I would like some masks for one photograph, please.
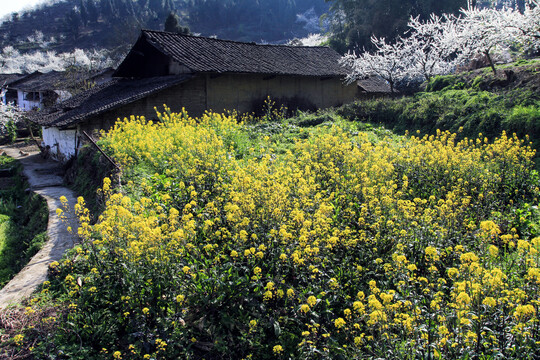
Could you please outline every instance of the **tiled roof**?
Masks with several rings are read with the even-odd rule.
[[[36,71],[10,84],[10,88],[29,92],[32,91],[38,91],[55,90],[62,89],[62,85],[66,82],[67,76],[64,72],[52,71],[47,73],[43,73]]]
[[[69,87],[81,83],[85,80],[98,76],[103,72],[101,71],[93,73],[62,71],[52,71],[44,73],[37,71],[28,75],[25,75],[8,85],[10,88],[28,92],[35,91],[64,90]]]
[[[240,42],[193,36],[157,31],[143,30],[141,35],[150,43],[177,62],[188,67],[192,72],[215,73],[252,73],[274,75],[329,76],[341,76],[346,75],[345,69],[339,65],[340,55],[335,51],[327,47],[311,47],[279,45],[269,45]]]
[[[3,87],[7,86],[27,76],[28,75],[20,74],[0,74],[0,88]]]
[[[30,120],[42,126],[53,126],[63,128],[79,123],[91,116],[94,116],[121,106],[128,104],[185,81],[191,78],[191,75],[184,75],[180,76],[172,76],[156,77],[141,79],[113,79],[112,81],[96,86],[89,90],[76,95],[69,99],[63,102],[46,109],[34,112],[29,115]]]
[[[385,80],[380,77],[376,76],[372,76],[362,80],[358,80],[357,83],[358,86],[367,93],[391,93],[391,89],[389,84]]]

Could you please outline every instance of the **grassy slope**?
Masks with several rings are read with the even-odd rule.
[[[16,168],[15,174],[12,178],[13,182],[0,191],[0,287],[6,284],[28,261],[34,254],[38,252],[46,240],[46,232],[48,217],[48,211],[45,201],[36,194],[25,192],[26,184],[21,180],[19,164],[14,160],[3,155],[0,159],[0,168]]]
[[[430,82],[425,91],[414,96],[395,99],[380,99],[361,101],[344,106],[337,112],[348,119],[384,125],[399,133],[410,132],[418,130],[422,133],[433,134],[438,129],[459,132],[461,137],[476,138],[479,133],[491,140],[500,135],[503,130],[509,133],[516,133],[521,139],[529,135],[535,149],[540,149],[540,60],[530,60],[500,67],[496,76],[487,69],[481,69],[452,76],[437,77]]]

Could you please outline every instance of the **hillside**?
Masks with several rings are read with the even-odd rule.
[[[50,3],[20,14],[12,14],[0,26],[0,48],[11,44],[20,50],[29,50],[43,48],[43,42],[47,42],[46,48],[58,51],[69,51],[76,47],[84,49],[103,48],[126,48],[132,44],[138,35],[141,28],[154,29],[162,29],[167,15],[172,11],[178,15],[182,25],[188,26],[193,33],[233,40],[252,41],[282,42],[298,37],[305,37],[311,32],[319,32],[318,19],[327,10],[327,6],[323,0],[312,1],[304,0],[267,0],[255,2],[244,0],[230,0],[226,1],[204,0],[189,1],[183,0],[151,1],[111,0],[71,0]]]

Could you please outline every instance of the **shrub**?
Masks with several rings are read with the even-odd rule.
[[[19,163],[6,156],[0,156],[0,167],[13,169],[12,183],[0,191],[0,215],[2,222],[0,229],[0,286],[4,285],[20,270],[24,267],[27,263],[41,248],[47,238],[46,232],[48,220],[48,210],[45,200],[35,193],[24,192],[27,185],[21,178]]]

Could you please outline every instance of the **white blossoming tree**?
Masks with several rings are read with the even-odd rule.
[[[396,84],[406,79],[422,79],[428,81],[432,76],[452,73],[457,65],[466,63],[476,56],[485,56],[492,70],[496,75],[496,68],[492,57],[495,52],[503,50],[513,44],[521,44],[527,49],[540,50],[540,0],[530,0],[523,14],[512,8],[499,10],[486,8],[482,9],[471,7],[462,10],[461,16],[445,15],[441,17],[433,15],[426,21],[422,21],[417,18],[411,18],[408,24],[410,30],[407,37],[400,38],[393,44],[388,44],[384,38],[371,38],[376,50],[372,53],[365,52],[359,55],[349,53],[343,57],[341,63],[349,69],[348,82],[368,76],[377,75],[388,81],[393,92]]]
[[[524,25],[522,31],[524,35],[525,40],[530,42],[536,50],[540,49],[540,0],[530,0],[528,4],[524,13]]]
[[[364,52],[358,56],[354,53],[350,53],[344,56],[341,60],[341,64],[350,70],[346,80],[347,82],[351,83],[361,78],[365,78],[371,76],[378,76],[387,81],[393,94],[395,91],[396,83],[408,76],[408,73],[411,67],[411,49],[408,42],[404,39],[399,39],[394,43],[390,44],[383,38],[372,37],[371,41],[374,45],[376,49],[374,53]]]
[[[10,104],[5,104],[0,100],[0,137],[8,137],[10,141],[14,140],[16,136],[16,124],[24,120],[24,115],[22,111],[17,107]],[[0,93],[0,99],[3,98],[3,89]]]
[[[471,8],[466,10],[462,10],[463,17],[459,20],[458,25],[460,28],[456,40],[461,52],[462,61],[469,59],[476,55],[482,55],[486,57],[493,72],[496,74],[496,69],[492,57],[493,52],[508,46],[513,42],[518,42],[520,35],[516,28],[508,26],[507,19],[519,17],[519,12],[512,9],[502,9],[504,10]]]
[[[411,58],[410,62],[412,66],[410,70],[412,76],[419,76],[428,81],[435,75],[449,74],[455,68],[456,62],[456,54],[458,50],[456,46],[455,39],[458,32],[458,19],[452,15],[446,15],[441,17],[433,14],[430,19],[425,22],[420,21],[418,17],[416,18],[411,17],[408,25],[411,30],[411,34],[407,40],[407,45],[410,49]]]
[[[47,72],[55,70],[62,71],[70,67],[75,67],[86,71],[102,69],[115,63],[108,55],[107,50],[97,51],[98,50],[86,51],[77,48],[71,52],[58,54],[54,51],[38,51],[31,53],[21,53],[12,46],[6,46],[0,53],[0,65],[3,73],[31,73],[35,71]]]
[[[505,15],[503,19],[505,27],[516,29],[519,33],[517,40],[520,44],[524,46],[525,51],[535,52],[540,50],[540,0],[529,0],[525,7],[524,13],[520,13],[516,11],[512,13],[502,13]]]

